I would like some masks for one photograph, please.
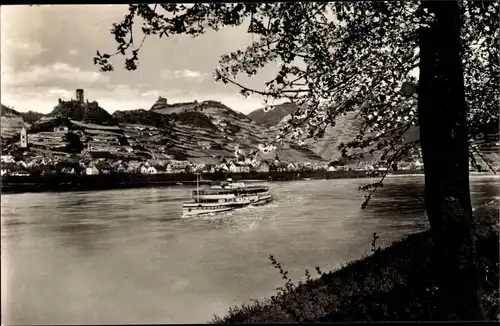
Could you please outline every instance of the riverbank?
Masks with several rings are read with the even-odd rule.
[[[182,185],[196,185],[196,175],[188,173],[177,173],[173,174],[153,174],[149,175],[133,174],[84,175],[55,175],[33,176],[3,176],[1,186],[2,193],[13,193],[36,192],[54,191],[58,192],[67,191],[84,191],[152,187],[166,187]],[[297,180],[320,179],[361,178],[366,177],[366,171],[324,171],[294,172],[284,171],[281,172],[222,173],[201,174],[199,184],[204,185],[219,181],[226,180],[229,176],[235,181],[288,181]],[[399,171],[390,174],[401,175],[417,174],[420,171]]]
[[[437,303],[434,295],[435,287],[434,277],[431,271],[431,259],[433,251],[432,239],[429,230],[409,236],[393,244],[389,247],[376,252],[372,255],[349,263],[340,269],[326,273],[318,272],[320,277],[293,284],[278,261],[273,264],[280,272],[286,282],[285,286],[273,297],[253,302],[247,305],[231,308],[227,315],[221,318],[215,317],[211,323],[274,323],[319,322],[430,321],[435,320]],[[481,258],[481,275],[483,286],[483,299],[487,321],[499,320],[499,223],[498,218],[500,202],[496,199],[475,210],[478,233],[478,252]]]

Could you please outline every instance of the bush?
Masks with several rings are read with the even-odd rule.
[[[70,153],[80,153],[84,148],[85,147],[79,136],[72,132],[68,132],[65,136],[65,141],[69,142],[66,146],[66,151]]]
[[[209,117],[202,113],[198,112],[188,111],[189,112],[173,113],[169,115],[174,121],[184,124],[207,129],[216,130],[218,129],[213,123]]]

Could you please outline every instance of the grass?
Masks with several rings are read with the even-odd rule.
[[[288,276],[287,271],[271,256],[271,263],[281,274],[285,283],[273,297],[260,300],[253,300],[248,304],[230,309],[226,316],[220,317],[215,316],[211,323],[283,323],[306,322],[399,321],[431,321],[436,319],[438,302],[435,294],[437,288],[431,266],[433,247],[430,231],[424,231],[407,237],[382,250],[376,246],[377,237],[375,233],[372,242],[372,255],[349,263],[338,270],[326,273],[316,268],[317,278],[313,279],[306,269],[306,282],[294,283]],[[487,320],[499,320],[499,267],[498,200],[494,200],[476,210],[475,215],[477,223],[478,240],[477,245],[480,258],[483,293],[483,303]]]

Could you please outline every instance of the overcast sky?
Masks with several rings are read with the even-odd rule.
[[[84,88],[86,99],[98,101],[101,107],[110,112],[140,108],[149,109],[160,95],[167,98],[170,103],[197,100],[218,100],[236,110],[246,113],[263,106],[261,97],[242,98],[236,87],[215,83],[212,76],[221,55],[246,46],[251,43],[252,37],[246,33],[246,26],[225,29],[218,32],[211,31],[198,38],[179,36],[161,40],[154,37],[147,39],[141,51],[139,69],[133,72],[125,70],[122,56],[114,58],[115,72],[100,73],[92,59],[96,52],[113,52],[116,48],[114,38],[109,31],[113,22],[120,22],[127,10],[127,5],[55,6],[1,6],[1,102],[20,111],[32,110],[47,113],[53,109],[59,98],[67,100],[75,97],[75,88]],[[272,66],[249,81],[245,79],[247,85],[263,89],[265,81],[271,78],[274,70]]]

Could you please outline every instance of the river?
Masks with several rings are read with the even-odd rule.
[[[214,313],[222,316],[230,306],[240,305],[250,299],[271,296],[283,281],[268,259],[271,254],[287,269],[294,280],[303,278],[306,267],[314,276],[314,266],[330,270],[370,252],[370,244],[374,231],[380,236],[379,243],[382,247],[409,234],[428,229],[421,201],[423,176],[390,176],[365,210],[361,210],[362,194],[356,189],[370,179],[344,179],[278,182],[269,184],[276,199],[268,205],[243,209],[215,217],[180,219],[181,203],[188,199],[192,187],[132,189],[103,191],[10,194],[2,196],[1,239],[1,308],[3,324],[93,324],[164,323],[202,323],[211,319]],[[491,176],[471,176],[471,194],[475,205],[498,196],[498,179]]]

